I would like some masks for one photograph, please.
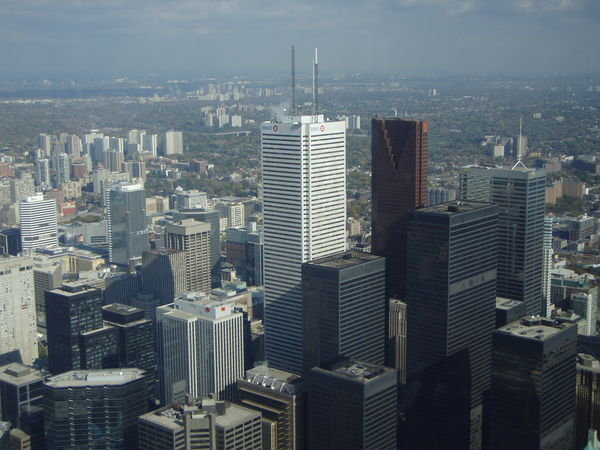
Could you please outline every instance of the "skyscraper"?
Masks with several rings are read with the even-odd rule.
[[[490,202],[498,205],[498,262],[497,295],[503,297],[525,302],[528,315],[537,315],[548,308],[543,302],[542,278],[545,194],[546,175],[544,169],[527,169],[523,166],[517,164],[513,169],[471,166],[461,168],[460,177],[460,199],[467,200]]]
[[[391,119],[372,118],[372,253],[386,257],[388,294],[397,299],[404,300],[406,295],[406,266],[407,226],[408,214],[411,210],[428,205],[428,122],[395,118]]]
[[[24,363],[30,365],[38,358],[37,327],[34,289],[33,266],[33,260],[28,257],[14,257],[0,257],[0,354],[18,350]]]
[[[591,355],[580,353],[577,356],[576,389],[576,449],[584,448],[588,437],[588,430],[592,429],[596,430],[600,429],[600,397],[598,393],[600,390],[600,362]]]
[[[276,443],[275,449],[283,449],[298,450],[304,448],[305,436],[304,428],[306,386],[305,380],[299,376],[262,365],[246,371],[246,377],[237,381],[239,403],[248,408],[258,411],[262,414],[262,420],[268,424],[275,424],[275,436],[270,436]]]
[[[211,229],[210,224],[192,219],[184,219],[182,221],[170,224],[165,227],[165,247],[184,251],[185,257],[186,284],[185,290],[189,292],[198,292],[209,293],[211,285],[210,258],[210,239]]]
[[[142,184],[123,183],[112,186],[108,195],[108,219],[109,253],[110,262],[127,266],[132,259],[140,259],[143,252],[150,249],[145,204],[145,191]]]
[[[185,292],[187,288],[186,261],[186,255],[183,250],[179,250],[167,248],[167,249],[152,250],[143,252],[142,257],[142,278],[143,291],[152,293],[156,297],[160,299],[161,304],[168,304]]]
[[[309,375],[308,428],[308,448],[312,450],[325,449],[354,449],[358,448],[369,449],[397,449],[397,371],[391,368],[350,359],[343,359],[322,366],[312,368]]]
[[[408,277],[407,304],[407,380],[406,403],[408,431],[408,448],[436,448],[450,442],[456,448],[480,448],[481,437],[483,392],[489,388],[491,368],[491,337],[495,323],[497,250],[496,245],[497,207],[486,203],[472,202],[452,202],[419,209],[409,214],[407,255]]]
[[[21,231],[22,247],[24,251],[33,248],[40,248],[48,246],[58,245],[57,218],[57,211],[56,200],[53,199],[45,200],[42,193],[27,197],[21,202],[19,206],[21,225]]]
[[[345,125],[344,121],[326,122],[323,115],[285,117],[281,122],[266,122],[262,124],[261,135],[263,187],[265,310],[266,357],[272,367],[301,374],[303,340],[301,274],[301,263],[345,251],[346,195]]]
[[[102,315],[102,295],[100,289],[95,289],[82,285],[63,285],[60,289],[56,289],[46,292],[46,321],[48,345],[48,367],[51,373],[55,374],[85,367],[81,365],[80,346],[80,334],[103,328]]]
[[[243,315],[216,298],[189,294],[182,298],[176,299],[174,303],[157,308],[157,316],[161,403],[168,404],[174,401],[184,402],[186,393],[195,398],[201,398],[214,394],[221,399],[235,399],[235,381],[244,375],[244,358]]]
[[[491,435],[490,448],[499,449],[573,449],[575,439],[576,357],[577,325],[570,323],[558,324],[549,319],[535,317],[513,322],[493,332],[493,355],[491,397]]]
[[[362,252],[347,252],[311,261],[302,265],[303,318],[304,330],[304,349],[303,358],[304,374],[308,374],[311,368],[340,356],[348,357],[375,364],[385,364],[386,322],[385,258]]]
[[[44,418],[46,434],[46,446],[47,450],[74,448],[137,449],[137,418],[148,411],[148,394],[146,377],[141,369],[127,369],[80,371],[72,371],[47,378],[43,386],[44,398]]]
[[[172,130],[165,133],[163,148],[163,152],[164,156],[175,154],[183,154],[183,136],[181,131],[172,131]]]
[[[102,314],[105,324],[115,328],[117,336],[118,367],[138,368],[144,370],[147,378],[150,383],[156,381],[156,370],[154,332],[154,326],[153,322],[145,317],[143,310],[133,307],[116,303],[102,307]]]
[[[210,234],[209,238],[210,244],[210,253],[211,287],[216,288],[221,286],[221,252],[220,235],[221,231],[220,226],[220,216],[219,211],[210,211],[199,209],[186,209],[182,211],[174,212],[173,217],[174,221],[180,221],[186,219],[195,219],[199,221],[205,222],[210,224]]]

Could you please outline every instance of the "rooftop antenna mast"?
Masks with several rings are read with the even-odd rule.
[[[315,53],[313,63],[313,115],[318,115],[318,50],[319,49],[315,48]]]
[[[290,112],[291,110],[291,115],[295,115],[296,113],[296,107],[295,84],[295,50],[294,45],[292,45],[291,50],[291,84],[292,82],[291,91],[291,105]]]
[[[517,143],[517,161],[513,167],[511,168],[513,169],[517,168],[519,165],[526,169],[528,168],[524,165],[524,164],[521,159],[522,155],[521,156],[522,144],[522,117],[520,117],[519,126],[519,135]]]

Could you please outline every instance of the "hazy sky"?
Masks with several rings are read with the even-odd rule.
[[[510,73],[533,72],[600,72],[600,0],[225,0],[0,0],[0,77],[28,75],[35,78],[134,75],[153,73],[173,77],[201,76],[205,74],[246,74],[283,73],[288,70],[290,44],[296,44],[298,69],[308,71],[311,63],[311,48],[318,47],[322,72],[400,73],[495,72]]]

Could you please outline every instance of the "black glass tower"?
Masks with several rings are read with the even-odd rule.
[[[151,384],[156,378],[156,365],[154,349],[154,333],[153,324],[151,320],[145,318],[144,311],[140,309],[125,305],[117,303],[105,306],[104,305],[102,313],[105,323],[115,329],[118,339],[118,367],[127,368],[138,368],[146,371],[146,377]]]
[[[388,367],[363,362],[352,359],[342,358],[311,369],[309,376],[308,427],[308,444],[306,448],[313,450],[326,449],[397,449],[397,400],[398,374],[396,370]]]
[[[51,373],[56,374],[71,370],[85,368],[81,365],[80,344],[80,335],[95,330],[103,328],[102,315],[102,297],[101,290],[82,285],[64,285],[60,288],[45,292],[47,326],[48,354],[48,367]]]
[[[366,253],[356,252],[347,252],[302,264],[303,320],[304,331],[303,350],[303,366],[305,375],[312,368],[341,355],[376,364],[383,364],[385,358],[386,316],[385,258]]]
[[[407,265],[408,269],[407,314],[407,376],[406,409],[408,432],[408,448],[442,448],[450,442],[453,448],[477,448],[481,443],[481,430],[483,393],[489,388],[491,367],[491,338],[495,323],[495,303],[497,252],[496,248],[497,206],[476,202],[452,202],[420,209],[409,213]]]
[[[493,360],[491,398],[491,449],[536,449],[569,450],[574,448],[575,438],[576,368],[577,325],[569,323],[558,324],[549,319],[536,317],[509,323],[493,333]]]

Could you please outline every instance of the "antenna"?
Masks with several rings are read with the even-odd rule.
[[[315,54],[313,62],[313,114],[316,115],[318,114],[318,50],[319,49],[315,48]]]
[[[520,117],[519,126],[519,135],[517,143],[517,161],[513,167],[511,168],[514,169],[519,165],[526,169],[528,168],[524,165],[524,164],[521,159],[522,155],[521,156],[522,138],[522,117]]]
[[[291,84],[292,82],[291,91],[291,105],[290,112],[291,110],[291,115],[295,115],[296,113],[296,109],[295,86],[295,50],[294,45],[292,45],[291,50]]]

